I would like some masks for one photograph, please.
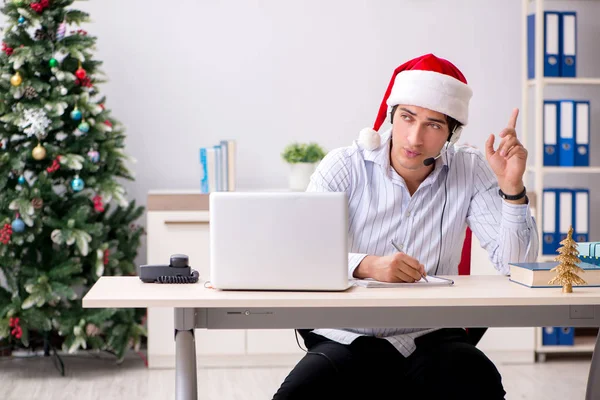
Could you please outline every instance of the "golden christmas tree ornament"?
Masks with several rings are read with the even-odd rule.
[[[17,71],[11,78],[10,81],[12,85],[16,87],[17,86],[21,85],[22,81],[23,81],[21,75],[20,76],[20,72]]]
[[[32,151],[32,155],[34,159],[39,161],[44,159],[46,156],[46,150],[39,142],[38,144]]]
[[[577,273],[584,273],[584,270],[577,265],[582,261],[578,258],[579,252],[577,248],[577,243],[572,239],[573,229],[571,226],[565,239],[559,243],[563,246],[558,249],[559,255],[553,260],[559,262],[559,265],[550,271],[558,274],[547,283],[551,285],[558,284],[562,285],[562,293],[572,293],[572,286],[586,284],[584,280],[577,275]]]

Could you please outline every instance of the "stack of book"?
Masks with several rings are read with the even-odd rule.
[[[577,243],[577,248],[579,252],[579,259],[586,263],[595,265],[600,267],[600,242],[585,242],[583,243]]]
[[[510,281],[532,288],[559,288],[562,286],[558,284],[551,284],[547,283],[552,280],[557,275],[556,271],[550,271],[560,263],[556,262],[533,262],[531,263],[509,263],[510,271]],[[578,265],[584,272],[579,276],[587,282],[583,285],[572,286],[573,288],[580,287],[596,287],[600,286],[600,266],[590,263],[582,261]]]
[[[219,191],[235,191],[236,185],[236,159],[237,155],[236,148],[236,142],[233,140],[221,140],[219,144],[211,147],[204,147],[200,148],[200,164],[201,174],[200,189],[201,193],[209,193]]]

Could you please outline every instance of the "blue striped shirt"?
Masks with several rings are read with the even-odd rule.
[[[403,179],[391,166],[389,157],[391,129],[382,134],[382,146],[372,151],[363,149],[355,142],[352,146],[334,149],[323,159],[312,176],[307,191],[346,191],[349,201],[349,278],[366,255],[384,256],[398,252],[389,242],[393,238],[403,252],[415,258],[424,265],[428,274],[434,274],[442,248],[437,275],[457,275],[467,225],[471,229],[489,255],[492,264],[501,274],[509,274],[508,262],[536,261],[539,245],[536,224],[528,204],[518,205],[507,203],[498,194],[498,182],[485,157],[479,150],[465,146],[451,146],[436,162],[433,170],[411,196]],[[347,345],[362,334],[386,338],[407,358],[415,349],[414,338],[436,329],[393,329],[348,328],[344,329],[315,329],[315,333]],[[445,198],[446,202],[442,224],[442,211]]]

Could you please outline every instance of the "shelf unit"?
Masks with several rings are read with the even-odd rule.
[[[540,170],[536,171],[535,167],[527,167],[527,172],[535,173],[536,172],[543,174],[557,173],[567,173],[565,174],[574,173],[578,174],[585,173],[600,173],[600,167],[589,166],[591,167],[544,167]]]
[[[530,191],[534,193],[538,203],[535,208],[534,213],[537,222],[538,236],[543,241],[542,228],[542,209],[544,182],[545,176],[552,174],[600,174],[600,167],[544,167],[543,162],[543,114],[544,90],[547,86],[556,85],[600,85],[600,78],[586,77],[565,78],[555,77],[544,77],[544,42],[544,13],[545,9],[544,0],[522,0],[521,20],[522,24],[522,100],[523,104],[520,114],[523,129],[522,134],[522,143],[526,149],[535,149],[535,162],[527,167],[526,179],[533,177],[534,188]],[[547,353],[592,353],[596,335],[580,336],[575,332],[575,344],[571,346],[556,346],[542,345],[542,328],[535,328],[535,346],[536,358],[541,361],[545,361]],[[535,13],[535,48],[534,52],[535,64],[535,79],[528,79],[528,57],[527,46],[528,42],[527,15]],[[541,243],[538,252],[538,261],[553,261],[555,255],[543,255]],[[529,102],[530,90],[532,90],[534,102],[533,113],[529,109]],[[528,120],[533,117],[533,135],[528,134],[529,127]],[[533,3],[533,11],[529,8]]]
[[[546,362],[546,354],[566,354],[564,353],[579,354],[592,353],[595,347],[596,337],[590,334],[582,335],[576,335],[574,339],[574,345],[542,345],[542,328],[536,328],[535,349],[536,347],[536,359],[541,362]]]
[[[600,85],[600,78],[569,78],[549,77],[545,77],[540,80],[546,85]],[[538,80],[534,79],[527,79],[527,86],[531,87],[536,85]]]

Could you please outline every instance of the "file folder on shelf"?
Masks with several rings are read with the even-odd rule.
[[[574,199],[573,204],[573,220],[574,240],[577,242],[587,242],[589,239],[589,189],[573,189],[572,191]]]
[[[557,189],[558,193],[558,207],[559,211],[558,216],[558,235],[557,249],[560,244],[560,240],[561,241],[567,238],[568,232],[573,224],[574,219],[573,208],[574,208],[573,201],[573,191],[570,189]]]
[[[574,154],[574,166],[590,166],[589,153],[590,131],[590,101],[575,101],[575,119],[576,123],[575,126],[576,148]]]
[[[558,335],[557,328],[553,327],[543,327],[542,330],[542,344],[546,346],[551,345],[557,345],[558,343]]]
[[[574,108],[575,102],[571,100],[560,100],[560,123],[558,145],[559,143],[559,153],[558,157],[560,166],[574,166],[575,158],[575,138],[574,134],[576,129],[574,116],[575,112]]]
[[[560,76],[560,63],[561,65],[560,52],[561,40],[560,35],[561,13],[557,11],[546,11],[544,14],[544,36],[543,40],[544,54],[544,76],[551,77],[556,77]],[[528,78],[532,80],[535,76],[535,14],[530,14],[527,19],[528,43]]]
[[[543,127],[544,145],[544,166],[559,166],[559,152],[557,147],[560,123],[559,102],[557,101],[544,101],[544,123]]]
[[[544,35],[543,40],[543,69],[545,77],[576,77],[577,63],[577,14],[573,11],[545,11],[543,17],[544,26],[542,30]],[[528,79],[535,79],[535,14],[530,14],[527,18],[527,35]]]
[[[543,200],[542,209],[543,213],[542,224],[543,235],[542,252],[544,254],[555,254],[559,246],[558,223],[558,193],[556,189],[543,189]]]
[[[561,17],[560,28],[561,32],[559,36],[561,37],[561,56],[560,75],[563,77],[575,77],[576,75],[577,55],[576,57],[577,49],[577,29],[576,12],[562,12]]]
[[[574,328],[570,327],[559,327],[557,330],[558,341],[558,345],[565,345],[570,346],[574,345]]]

